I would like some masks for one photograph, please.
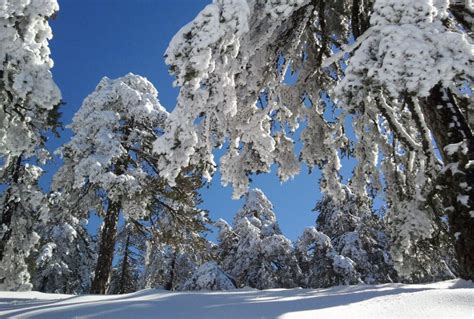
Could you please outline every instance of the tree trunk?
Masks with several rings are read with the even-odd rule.
[[[104,221],[104,226],[101,233],[99,251],[95,272],[94,278],[92,282],[91,289],[91,294],[105,294],[109,277],[111,272],[115,246],[118,220],[120,208],[120,204],[112,201],[109,205]]]
[[[174,290],[175,271],[176,259],[176,252],[173,252],[173,257],[171,265],[170,278],[168,282],[166,284],[164,288],[166,289],[164,290]]]
[[[21,167],[22,157],[21,155],[13,159],[13,165],[12,169],[10,186],[6,192],[1,215],[0,227],[6,229],[2,234],[0,238],[0,261],[3,260],[4,255],[7,244],[10,239],[12,230],[11,229],[11,223],[13,215],[19,204],[19,202],[13,198],[13,193],[12,187],[18,183],[21,173]]]
[[[129,270],[127,269],[128,263],[128,254],[130,239],[130,234],[127,234],[127,237],[125,247],[124,255],[122,263],[121,272],[121,277],[120,282],[119,293],[122,294],[126,293],[125,288],[126,272]]]
[[[461,278],[468,280],[474,280],[474,141],[473,134],[465,117],[460,110],[451,92],[438,85],[430,91],[430,96],[422,101],[422,110],[444,162],[444,168],[438,179],[438,195],[441,199],[448,214],[450,233],[455,237],[455,247],[457,259],[459,263],[459,274]]]

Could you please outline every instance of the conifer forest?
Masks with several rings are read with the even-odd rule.
[[[53,66],[55,21],[61,19],[63,0],[0,0],[0,277],[0,318],[154,318],[377,318],[439,318],[471,318],[474,314],[474,45],[474,1],[461,0],[208,0],[171,39],[149,34],[150,41],[169,43],[165,52],[153,59],[165,62],[176,92],[171,106],[159,99],[160,85],[132,71],[112,78],[105,74],[78,106],[65,99]],[[300,192],[313,198],[313,212],[298,211],[298,198],[285,194],[285,183],[309,172],[315,187],[301,187]],[[240,201],[240,209],[219,215],[205,206],[214,199],[201,193],[212,184],[232,192],[219,201]],[[279,197],[294,209],[280,212],[265,188],[254,186],[254,178],[266,174],[277,175],[282,191]],[[276,216],[310,214],[313,223],[301,225],[302,231],[292,239]],[[420,313],[409,299],[390,300],[384,289],[406,294],[419,288]],[[356,304],[385,297],[386,313]],[[68,302],[66,298],[85,298],[81,304],[48,309],[49,301]],[[277,308],[252,308],[252,300],[273,300]],[[130,8],[148,5],[154,1],[122,0]],[[176,1],[176,10],[185,10],[189,1]],[[121,303],[115,296],[136,296]],[[141,28],[139,18],[127,28]],[[349,304],[353,312],[337,312]],[[75,114],[66,123],[63,112]],[[314,296],[324,292],[325,304]],[[113,1],[104,1],[112,13]],[[120,304],[124,312],[111,313]],[[361,294],[373,294],[361,301]],[[53,138],[61,145],[50,145]]]

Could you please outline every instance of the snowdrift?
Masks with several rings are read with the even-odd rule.
[[[0,318],[40,318],[55,319],[78,318],[124,319],[163,318],[223,318],[227,319],[240,318],[299,318],[325,318],[431,318],[474,318],[474,283],[460,280],[453,280],[433,284],[419,285],[390,284],[378,285],[339,286],[326,289],[277,289],[267,290],[241,289],[224,292],[172,292],[150,289],[130,294],[105,296],[91,295],[78,296],[46,294],[35,292],[0,292]]]

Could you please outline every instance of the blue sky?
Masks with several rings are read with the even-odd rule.
[[[68,124],[86,96],[92,92],[102,77],[116,78],[130,72],[147,77],[158,89],[161,103],[169,110],[174,107],[178,90],[172,87],[173,77],[168,74],[168,69],[164,62],[163,55],[173,35],[183,26],[194,18],[211,0],[59,0],[60,11],[55,19],[51,21],[54,37],[50,44],[55,65],[52,71],[55,80],[61,90],[66,105],[62,108],[64,124]],[[291,181],[281,184],[276,176],[274,171],[270,174],[254,176],[252,186],[261,188],[273,203],[281,228],[286,236],[294,240],[300,235],[305,227],[314,225],[315,215],[311,210],[320,196],[318,183],[319,171],[309,174],[304,166],[301,174]],[[211,184],[201,191],[204,202],[201,207],[209,210],[212,219],[223,218],[230,222],[242,203],[231,199],[232,189],[221,187],[218,173]],[[60,139],[52,139],[48,145],[53,149],[68,141],[71,135],[70,130],[64,130]],[[47,183],[61,162],[57,159],[48,165],[46,175],[43,183]],[[97,226],[97,221],[93,221],[92,227]],[[211,239],[216,237],[210,234]]]

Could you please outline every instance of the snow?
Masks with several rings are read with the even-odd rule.
[[[456,153],[460,151],[459,150],[461,147],[464,155],[465,154],[467,153],[467,146],[465,141],[460,141],[462,142],[452,144],[448,144],[448,145],[444,147],[444,149],[449,156],[451,156]]]
[[[341,96],[350,91],[362,98],[365,93],[359,91],[362,84],[358,75],[363,74],[368,77],[375,87],[385,87],[392,96],[396,98],[403,92],[409,92],[419,96],[428,96],[431,89],[440,82],[449,83],[459,75],[464,74],[473,75],[469,67],[473,48],[464,34],[447,31],[439,19],[446,15],[445,8],[437,8],[432,1],[426,0],[414,2],[410,0],[377,0],[374,5],[374,11],[371,17],[371,35],[365,39],[350,61],[346,73],[347,77],[342,81],[338,89]]]
[[[308,290],[304,289],[280,289],[264,290],[242,289],[223,292],[170,292],[153,289],[143,290],[132,294],[101,296],[89,295],[79,296],[46,294],[35,292],[0,292],[0,317],[5,318],[115,318],[227,318],[278,318],[285,319],[296,318],[300,319],[311,318],[471,318],[474,314],[474,283],[461,280],[452,280],[433,284],[417,285],[389,284],[379,285],[338,286],[327,289]]]
[[[469,196],[467,195],[458,195],[457,197],[457,201],[461,203],[463,205],[467,207],[469,207],[468,200],[469,202]]]
[[[158,92],[146,78],[130,73],[117,79],[111,79],[104,77],[97,86],[95,91],[86,98],[78,112],[74,115],[73,123],[68,126],[75,134],[70,141],[61,147],[58,153],[66,159],[65,164],[55,176],[52,189],[60,189],[72,179],[74,189],[79,189],[88,183],[106,190],[109,198],[119,197],[123,194],[135,194],[142,191],[144,180],[147,175],[142,167],[130,168],[120,174],[111,167],[129,156],[131,149],[136,148],[141,151],[146,138],[154,138],[154,130],[163,126],[167,113],[158,100]],[[139,216],[144,212],[143,204],[131,201],[124,201],[122,208],[127,216]],[[127,131],[133,125],[133,130]]]
[[[233,198],[239,198],[245,194],[250,184],[249,173],[269,172],[272,164],[276,162],[280,165],[279,176],[284,182],[299,172],[299,166],[293,150],[293,141],[285,136],[284,132],[272,135],[271,115],[275,108],[285,108],[275,101],[281,99],[282,94],[275,95],[264,111],[255,105],[261,92],[267,87],[272,89],[282,83],[279,72],[268,72],[276,57],[276,51],[273,47],[283,29],[288,28],[281,23],[288,19],[299,9],[308,4],[310,0],[276,0],[268,1],[244,0],[217,0],[203,9],[193,21],[181,29],[172,40],[165,54],[166,61],[172,74],[176,75],[175,85],[180,87],[177,105],[170,115],[164,134],[154,142],[154,151],[160,155],[159,165],[160,175],[172,185],[181,169],[195,163],[205,163],[203,176],[210,181],[217,167],[212,150],[228,143],[227,151],[220,159],[221,184],[233,186]],[[299,117],[297,113],[287,112],[293,114],[293,121]],[[305,10],[310,15],[310,7]]]
[[[53,65],[48,44],[53,35],[47,19],[60,8],[56,0],[21,1],[15,0],[0,0],[0,54],[3,60],[0,66],[1,80],[0,100],[2,100],[2,106],[0,110],[0,155],[4,161],[4,168],[8,165],[10,159],[21,154],[31,156],[39,145],[41,140],[41,131],[48,126],[47,116],[49,111],[61,101],[61,94],[53,79],[50,69]],[[21,109],[18,105],[22,105]]]

